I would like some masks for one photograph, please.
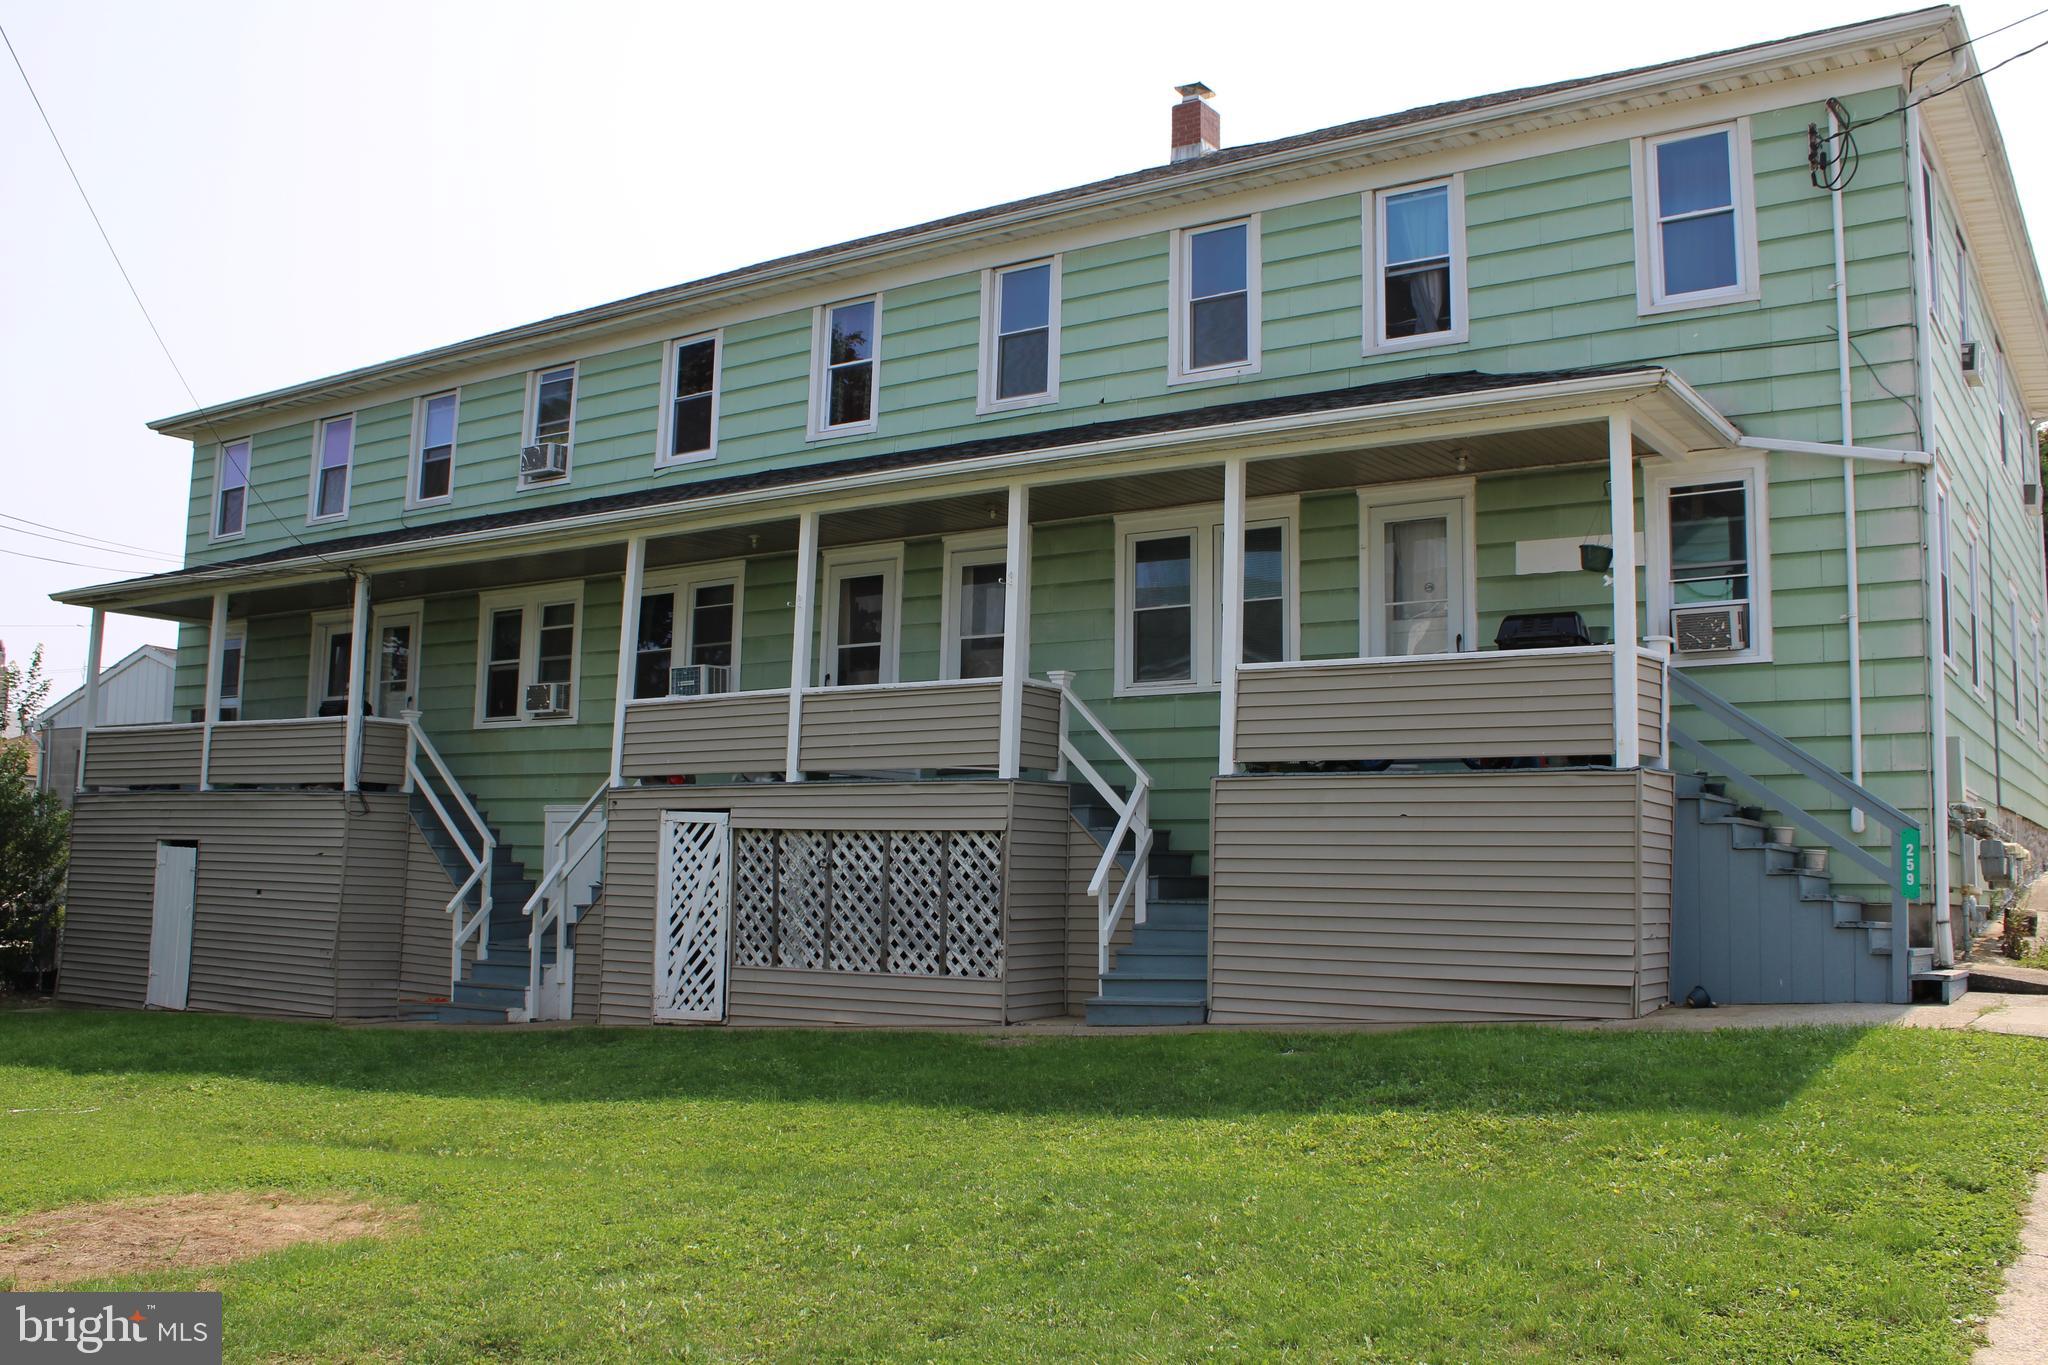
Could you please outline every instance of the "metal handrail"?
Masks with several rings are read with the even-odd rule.
[[[1667,725],[1669,746],[1689,750],[1708,770],[1743,787],[1804,830],[1827,843],[1856,866],[1889,886],[1890,902],[1891,993],[1894,1003],[1907,1003],[1911,996],[1909,916],[1901,882],[1902,834],[1919,828],[1919,822],[1781,735],[1709,691],[1678,669],[1667,670],[1667,695],[1675,694],[1853,808],[1863,809],[1892,832],[1888,859],[1882,859],[1818,818],[1725,755],[1715,751],[1676,725]]]
[[[1069,725],[1063,724],[1059,747],[1064,762],[1077,769],[1119,818],[1088,884],[1088,891],[1098,902],[1098,971],[1108,972],[1109,947],[1127,904],[1133,907],[1133,923],[1141,925],[1146,921],[1149,856],[1155,839],[1149,820],[1150,774],[1072,691],[1069,675],[1055,674],[1050,680],[1071,712],[1085,721],[1133,775],[1133,789],[1128,799],[1121,797],[1069,738]],[[1112,900],[1107,882],[1126,838],[1134,839],[1131,864],[1123,884]]]
[[[406,766],[408,785],[423,797],[472,871],[458,887],[445,908],[451,919],[451,986],[461,976],[463,947],[474,937],[477,941],[477,960],[488,961],[489,948],[488,929],[492,908],[492,889],[489,870],[494,859],[496,842],[488,826],[420,726],[416,710],[401,713],[408,735]],[[452,818],[417,759],[422,753],[476,832],[481,849],[473,848],[467,835]],[[479,891],[477,914],[465,918],[461,909],[473,887]]]
[[[553,841],[545,871],[520,912],[531,921],[529,933],[529,979],[526,994],[526,1014],[529,1021],[536,1016],[542,975],[541,950],[543,936],[550,926],[555,930],[557,971],[562,969],[566,949],[567,895],[558,903],[549,901],[548,894],[553,887],[565,880],[569,869],[569,849],[578,828],[596,812],[602,834],[607,818],[603,803],[610,789],[607,782],[597,788]]]

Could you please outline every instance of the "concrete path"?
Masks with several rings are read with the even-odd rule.
[[[2037,1180],[2021,1234],[2022,1253],[2008,1270],[2006,1284],[1994,1315],[1986,1327],[1988,1344],[1974,1356],[1974,1365],[2037,1365],[2048,1360],[2048,1176]]]
[[[1760,1028],[1817,1025],[1892,1025],[1904,1027],[1972,1030],[2048,1038],[2048,995],[2004,994],[1972,990],[1951,1004],[1877,1005],[1736,1005],[1697,1010],[1671,1006],[1641,1020],[1604,1022],[1576,1026],[1598,1029],[1669,1029],[1707,1031],[1723,1028]]]

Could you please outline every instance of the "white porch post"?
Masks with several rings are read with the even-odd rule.
[[[1635,510],[1632,423],[1627,412],[1616,412],[1608,418],[1609,454],[1610,516],[1614,552],[1612,565],[1613,587],[1613,689],[1614,765],[1620,769],[1639,766],[1637,634],[1637,568],[1635,552]]]
[[[210,777],[210,756],[220,705],[223,680],[223,653],[228,612],[228,592],[222,589],[214,595],[207,639],[208,653],[204,699],[201,761],[199,779],[200,791],[212,791]]]
[[[799,516],[797,578],[793,606],[793,626],[785,774],[787,782],[802,781],[800,755],[803,693],[812,673],[812,641],[815,587],[818,561],[818,516],[814,510],[805,510]]]
[[[92,731],[98,720],[99,712],[98,701],[103,642],[104,611],[95,607],[91,614],[84,672],[84,717],[82,723],[77,781],[74,790],[85,790],[86,752]]]
[[[367,573],[353,576],[353,606],[351,622],[349,671],[345,728],[344,771],[344,791],[355,792],[360,789],[363,725],[363,691],[365,671],[371,651],[367,637],[370,626],[370,582]]]
[[[1024,684],[1029,672],[1030,624],[1030,551],[1029,489],[1021,484],[1010,484],[1007,495],[1007,528],[1004,607],[1004,650],[1001,680],[998,769],[1001,780],[1016,780],[1021,770],[1021,725]]]
[[[1219,775],[1231,775],[1235,769],[1235,738],[1239,668],[1242,658],[1246,462],[1242,456],[1225,461],[1221,567],[1222,588],[1220,650]]]
[[[623,733],[628,702],[632,698],[636,671],[640,601],[643,587],[647,540],[645,534],[629,537],[623,579],[614,722],[611,744],[609,786],[616,788],[623,785]]]

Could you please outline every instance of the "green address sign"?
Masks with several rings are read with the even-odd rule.
[[[1897,860],[1900,893],[1908,901],[1918,900],[1922,893],[1922,855],[1921,832],[1917,827],[1909,827],[1899,832],[1897,847]]]

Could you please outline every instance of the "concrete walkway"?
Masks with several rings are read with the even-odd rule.
[[[1817,1025],[1869,1025],[1972,1030],[2048,1038],[2048,995],[2004,994],[1972,990],[1951,1004],[1877,1005],[1736,1005],[1697,1010],[1671,1006],[1641,1020],[1604,1022],[1573,1026],[1597,1029],[1669,1029],[1707,1031],[1723,1028],[1760,1028]]]

